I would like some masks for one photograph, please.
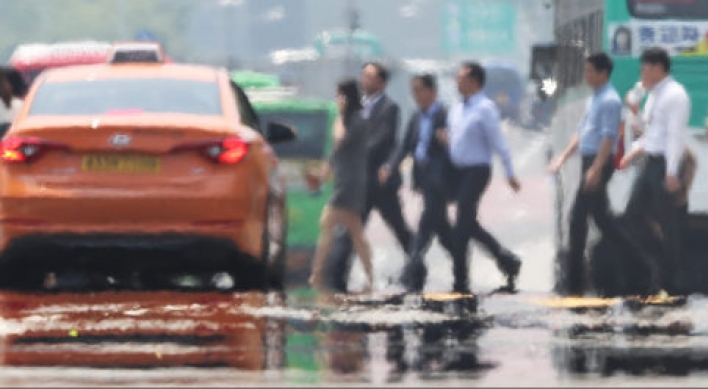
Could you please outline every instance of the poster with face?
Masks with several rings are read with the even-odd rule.
[[[632,53],[632,31],[629,27],[624,25],[620,25],[615,27],[611,35],[611,47],[610,51],[612,55],[619,56],[630,56]]]
[[[708,56],[708,22],[702,21],[655,21],[635,19],[628,23],[611,25],[608,30],[609,48],[610,54],[614,56],[626,56],[639,57],[646,48],[657,46],[662,47],[674,56]]]

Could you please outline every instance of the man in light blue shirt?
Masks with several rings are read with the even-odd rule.
[[[551,165],[551,172],[558,173],[568,158],[579,149],[582,159],[581,180],[570,215],[569,242],[567,258],[567,266],[562,267],[565,274],[561,274],[558,292],[563,294],[582,295],[585,289],[585,270],[584,255],[588,231],[588,216],[592,215],[595,223],[604,235],[613,240],[622,248],[642,259],[640,266],[649,266],[653,279],[657,276],[656,271],[642,248],[635,244],[618,228],[610,209],[607,187],[615,169],[614,156],[618,146],[621,121],[622,102],[616,90],[610,85],[609,80],[613,67],[612,60],[604,53],[596,53],[587,58],[585,70],[585,81],[593,90],[593,94],[588,99],[583,117],[574,136],[566,149]]]
[[[491,164],[492,153],[496,152],[501,156],[506,174],[510,179],[515,178],[510,154],[505,140],[500,130],[500,114],[496,104],[480,91],[470,96],[464,97],[464,101],[458,104],[451,109],[448,119],[448,124],[450,139],[450,152],[453,163],[459,167],[467,167]]]
[[[491,159],[493,151],[501,155],[509,183],[514,191],[520,190],[520,185],[514,174],[512,162],[506,142],[500,130],[500,115],[495,103],[483,94],[486,77],[485,69],[475,61],[462,64],[457,76],[458,90],[464,99],[449,110],[447,131],[438,129],[437,136],[449,145],[450,155],[453,164],[457,171],[456,189],[457,215],[453,234],[454,240],[454,292],[469,293],[469,275],[467,259],[469,239],[473,238],[479,242],[495,257],[498,267],[507,275],[507,289],[514,290],[521,263],[518,257],[500,245],[498,241],[479,224],[477,215],[479,202],[490,181],[491,175]]]

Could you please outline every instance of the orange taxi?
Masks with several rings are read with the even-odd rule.
[[[280,123],[260,123],[244,92],[230,80],[226,70],[209,67],[145,61],[133,62],[123,60],[119,62],[48,70],[40,75],[29,92],[22,112],[1,142],[0,157],[0,280],[4,286],[36,286],[47,271],[85,269],[127,274],[140,270],[154,275],[170,271],[205,271],[226,272],[234,278],[236,287],[259,288],[267,284],[280,287],[285,255],[285,188],[270,143],[294,139],[294,129]]]

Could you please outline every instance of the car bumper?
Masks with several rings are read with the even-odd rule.
[[[141,234],[113,234],[101,233],[85,234],[57,233],[51,234],[33,233],[21,236],[11,240],[0,255],[0,265],[6,268],[45,269],[56,271],[67,270],[125,271],[142,270],[173,271],[234,271],[238,273],[240,268],[247,272],[263,264],[260,259],[240,249],[232,240],[210,236],[176,234],[174,233],[149,235]]]
[[[4,251],[14,240],[30,235],[71,235],[86,236],[112,234],[128,236],[153,236],[169,234],[178,234],[182,236],[200,236],[225,239],[231,242],[242,251],[254,257],[260,257],[265,210],[263,201],[256,201],[255,197],[240,199],[221,197],[156,197],[152,198],[98,197],[74,198],[44,197],[2,198],[0,220],[0,252]]]

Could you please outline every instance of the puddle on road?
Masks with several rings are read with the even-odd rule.
[[[375,299],[317,295],[305,289],[289,291],[288,297],[248,293],[126,292],[19,294],[0,294],[2,349],[0,356],[0,385],[160,385],[165,384],[230,386],[241,383],[269,385],[347,383],[351,384],[462,385],[474,382],[493,385],[533,384],[533,377],[553,377],[557,383],[625,383],[624,374],[659,377],[694,376],[708,371],[708,313],[704,312],[706,299],[692,298],[668,306],[639,304],[635,302],[588,300],[585,308],[581,301],[561,300],[545,296],[495,296],[480,298],[478,313],[476,299],[454,304],[444,298],[381,296]]]
[[[272,383],[337,381],[368,382],[373,374],[386,382],[394,381],[407,372],[416,372],[425,377],[452,371],[471,374],[486,370],[490,366],[477,360],[476,340],[487,323],[462,308],[431,311],[425,301],[365,300],[332,296],[293,296],[294,306],[286,307],[278,295],[248,294],[161,292],[101,292],[91,293],[4,294],[0,296],[2,351],[0,356],[2,377],[13,377],[12,384],[33,383],[34,374],[21,375],[28,366],[50,375],[44,379],[62,380],[62,368],[102,368],[139,370],[165,368],[171,371],[199,367],[201,373],[220,368],[229,368],[241,372],[266,372]],[[83,377],[74,377],[77,384],[94,382],[90,373]]]

